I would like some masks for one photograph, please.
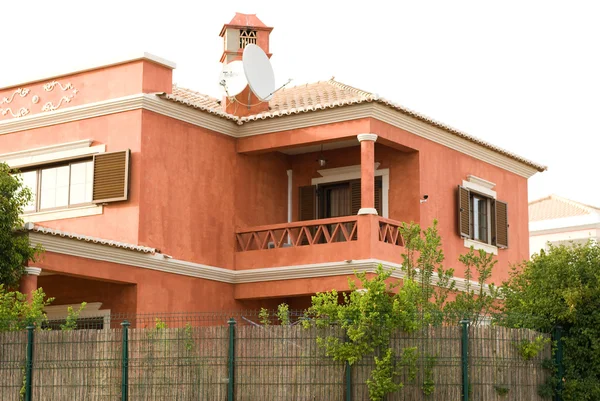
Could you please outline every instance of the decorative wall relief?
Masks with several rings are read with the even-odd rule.
[[[3,117],[10,113],[11,116],[16,118],[19,117],[23,117],[29,114],[30,110],[24,107],[22,107],[16,112],[18,113],[14,113],[10,107],[4,109],[0,108],[0,115],[1,113]]]
[[[19,108],[18,111],[14,112],[11,107],[3,108],[0,107],[0,113],[3,117],[9,114],[13,117],[22,117],[29,114],[30,110],[28,108],[24,107]],[[10,97],[3,97],[0,101],[0,105],[5,104],[10,104],[14,99],[17,95],[22,98],[26,97],[29,94],[30,90],[25,88],[19,88],[14,91]]]
[[[23,88],[18,88],[18,89],[14,91],[10,98],[4,96],[0,102],[0,106],[2,104],[10,104],[13,100],[16,95],[18,95],[21,97],[26,97],[30,91],[29,89]]]
[[[43,85],[43,87],[46,92],[52,92],[57,85],[63,92],[71,90],[71,94],[63,96],[55,105],[50,101],[45,103],[41,110],[42,112],[53,111],[59,109],[63,103],[70,103],[73,98],[77,95],[78,91],[70,82],[64,85],[57,81],[52,81]]]
[[[57,110],[62,106],[72,101],[79,91],[74,87],[72,83],[68,82],[64,85],[58,81],[51,81],[43,85],[44,92],[52,92],[56,89],[63,92],[61,98],[57,101],[46,101],[39,111],[46,112]],[[1,107],[3,104],[10,104],[20,98],[26,98],[32,91],[27,88],[17,88],[11,95],[0,98],[0,113],[0,117],[9,116],[16,118],[23,117],[38,110],[31,110],[31,105],[19,106],[11,105],[11,107]],[[43,93],[39,94],[32,93],[30,100],[30,104],[37,105],[42,99]]]

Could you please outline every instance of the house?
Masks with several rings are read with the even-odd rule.
[[[591,240],[600,241],[600,208],[587,205],[553,194],[547,197],[536,200],[529,203],[530,254],[532,255],[548,248],[548,243],[556,246],[574,244],[584,244]]]
[[[235,98],[216,99],[172,84],[173,63],[149,54],[0,88],[0,159],[19,169],[37,197],[24,216],[30,241],[45,246],[44,259],[29,265],[21,287],[27,292],[40,286],[64,308],[51,311],[57,317],[72,303],[91,302],[98,314],[248,309],[288,302],[292,308],[306,307],[315,292],[348,289],[347,278],[356,270],[372,270],[380,263],[387,267],[400,267],[403,245],[397,229],[402,222],[417,222],[427,227],[438,218],[447,262],[451,265],[471,246],[496,254],[499,262],[495,282],[507,277],[508,264],[529,257],[527,179],[545,167],[365,91],[331,79],[279,90],[269,102],[260,102],[248,87]],[[253,15],[238,14],[219,32],[224,41],[223,64],[240,58],[244,47],[251,42],[270,54],[269,36],[273,30]]]

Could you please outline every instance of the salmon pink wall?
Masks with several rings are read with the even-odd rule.
[[[86,139],[93,139],[92,146],[104,144],[107,152],[131,149],[131,169],[129,197],[127,201],[111,203],[104,206],[102,215],[41,222],[40,225],[70,232],[137,244],[138,238],[139,195],[141,166],[140,145],[141,121],[141,110],[127,112],[98,117],[84,120],[8,134],[0,135],[0,152],[6,153]]]
[[[124,308],[131,312],[128,306],[117,306],[122,302],[129,302],[132,295],[131,289],[135,287],[136,299],[136,313],[249,310],[255,308],[260,304],[253,301],[241,302],[234,300],[232,284],[225,283],[113,263],[93,260],[50,252],[45,252],[42,261],[35,264],[44,271],[58,273],[62,275],[43,277],[38,286],[49,284],[47,295],[52,295],[50,291],[66,300],[77,299],[73,302],[92,301],[107,302],[107,305],[116,305],[114,310],[119,311]],[[70,283],[81,283],[85,276],[90,284],[86,283],[79,290],[71,288]],[[126,288],[119,294],[123,298],[111,300],[111,297],[116,296],[116,288]],[[63,281],[64,275],[75,276],[75,281]],[[83,291],[89,285],[90,291],[89,295]]]
[[[14,113],[23,106],[30,110],[30,115],[42,112],[43,106],[50,101],[55,107],[63,96],[72,96],[71,101],[67,103],[63,102],[60,109],[136,94],[154,92],[172,92],[172,69],[152,62],[148,60],[137,60],[109,67],[99,68],[89,71],[57,77],[36,82],[19,85],[5,89],[0,89],[0,99],[6,97],[10,98],[17,88],[29,89],[29,93],[23,97],[16,95],[11,103],[2,105],[2,109],[10,106]],[[69,82],[73,87],[64,91],[58,84],[50,91],[44,90],[44,85],[53,81],[58,81],[64,89]],[[0,115],[0,121],[12,119],[10,113],[5,116]],[[39,96],[39,102],[33,104],[32,100],[34,95]]]
[[[59,275],[53,275],[49,276],[40,276],[38,280],[38,286],[44,289],[45,294],[49,297],[55,298],[51,305],[58,305],[79,304],[82,302],[102,302],[101,310],[109,309],[111,313],[126,314],[131,314],[136,313],[136,309],[137,297],[135,284],[119,284],[110,282],[95,280],[91,280],[78,277]]]
[[[426,204],[415,203],[413,208],[420,208],[420,224],[424,227],[431,225],[434,218],[439,220],[439,230],[444,246],[447,267],[456,267],[456,276],[463,277],[463,269],[458,260],[458,256],[469,251],[464,246],[464,241],[458,236],[457,188],[469,174],[496,183],[497,198],[508,203],[509,235],[509,249],[499,250],[498,263],[494,271],[493,280],[497,284],[508,277],[509,263],[516,263],[528,258],[528,206],[527,179],[518,175],[400,129],[373,119],[371,131],[390,141],[412,148],[419,152],[420,187],[420,196],[426,194],[430,196]]]
[[[287,221],[287,171],[289,164],[285,155],[275,153],[261,156],[238,155],[235,150],[235,139],[150,112],[144,111],[143,116],[142,153],[142,178],[139,235],[141,244],[154,247],[175,258],[233,269],[234,253],[235,227]]]

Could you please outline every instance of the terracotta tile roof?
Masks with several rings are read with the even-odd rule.
[[[364,91],[339,82],[332,78],[326,81],[284,88],[276,92],[269,102],[269,112],[243,117],[239,117],[223,112],[218,100],[184,88],[174,87],[172,94],[158,94],[159,97],[176,102],[235,121],[239,126],[253,121],[286,116],[308,112],[371,102],[376,102],[387,106],[402,113],[492,150],[541,171],[545,171],[547,167],[534,162],[442,123],[381,97],[376,94]]]
[[[153,254],[159,252],[157,249],[138,245],[105,239],[68,232],[41,226],[35,225],[32,223],[26,223],[24,228],[28,231],[34,232],[47,235],[59,236],[65,238],[88,242],[119,248],[145,253]]]
[[[550,195],[550,196],[530,202],[529,205],[529,220],[530,222],[580,216],[589,215],[596,215],[600,216],[600,208],[580,203],[555,195]]]

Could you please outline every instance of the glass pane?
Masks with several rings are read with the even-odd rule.
[[[71,165],[71,174],[70,197],[70,205],[89,203],[92,199],[92,186],[93,178],[92,161],[88,161],[90,162],[75,163]]]
[[[481,198],[474,196],[472,205],[473,221],[473,227],[474,239],[482,241],[487,242],[488,235],[487,231],[488,227],[487,220],[488,216],[487,209],[487,199]]]
[[[57,168],[43,169],[41,172],[41,185],[40,208],[44,209],[68,206],[69,186],[69,166],[55,167]]]
[[[36,209],[37,184],[37,171],[31,171],[29,172],[21,173],[20,176],[22,177],[24,186],[30,189],[33,195],[32,199],[30,203],[24,207],[24,212],[34,212]]]

